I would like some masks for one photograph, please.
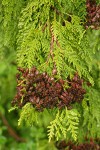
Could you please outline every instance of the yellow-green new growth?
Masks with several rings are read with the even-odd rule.
[[[68,110],[67,108],[61,111],[59,109],[55,119],[54,120],[50,122],[50,126],[48,126],[49,130],[48,129],[49,143],[53,137],[55,137],[57,141],[62,138],[66,138],[67,136],[67,132],[70,132],[72,137],[76,142],[77,138],[77,133],[79,122],[79,116],[80,116],[77,110],[76,109]]]
[[[21,111],[20,117],[18,121],[18,126],[19,126],[23,123],[24,123],[28,126],[31,126],[35,123],[33,122],[38,122],[37,119],[37,112],[36,112],[34,107],[33,109],[33,107],[30,103],[26,103],[28,104],[24,105]]]

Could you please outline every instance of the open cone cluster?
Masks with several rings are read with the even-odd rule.
[[[55,107],[57,107],[60,109],[66,106],[70,107],[71,104],[77,102],[81,102],[83,99],[86,92],[82,87],[83,82],[84,81],[80,79],[77,73],[75,75],[72,80],[67,80],[69,79],[63,80],[61,79],[57,80],[53,77],[50,77],[46,72],[42,73],[38,73],[40,72],[34,67],[29,70],[29,69],[18,68],[19,72],[16,76],[17,78],[17,93],[12,103],[13,106],[16,105],[20,107],[22,107],[28,102],[29,102],[39,111],[43,111],[44,108],[48,108],[51,109]],[[68,87],[69,88],[64,88],[64,87],[67,83]]]
[[[90,140],[90,142],[80,143],[82,144],[76,145],[70,141],[67,143],[65,142],[67,141],[62,140],[64,141],[62,141],[58,144],[56,144],[57,149],[60,150],[100,150],[100,145],[98,144],[96,143],[98,142],[94,142],[93,140]]]
[[[87,19],[86,17],[87,21],[86,24],[86,28],[91,27],[93,29],[100,29],[100,5],[98,5],[96,4],[96,0],[87,0],[86,4],[87,12]]]

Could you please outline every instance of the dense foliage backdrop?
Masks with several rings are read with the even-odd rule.
[[[88,0],[77,1],[71,0],[39,0],[0,0],[0,150],[51,150],[64,149],[63,146],[67,147],[66,143],[70,140],[77,145],[81,143],[88,142],[88,143],[97,144],[95,149],[99,150],[100,138],[100,0],[95,1],[91,1],[92,3]],[[64,79],[68,77],[73,78],[75,71],[77,71],[80,77],[87,82],[83,86],[86,91],[84,98],[81,103],[75,103],[71,105],[73,113],[78,114],[80,115],[79,120],[77,136],[77,139],[75,143],[76,136],[76,132],[71,131],[72,135],[69,133],[64,137],[62,130],[58,136],[55,128],[55,136],[50,132],[48,140],[48,131],[47,127],[51,128],[49,123],[55,119],[57,124],[57,113],[58,109],[46,109],[45,108],[43,112],[39,112],[38,123],[36,121],[31,127],[31,119],[27,119],[27,110],[23,111],[19,109],[9,112],[8,110],[12,107],[11,103],[16,95],[16,85],[17,87],[16,76],[18,66],[26,68],[31,68],[32,66],[36,66],[40,72],[46,71],[51,77],[52,70],[57,69],[57,73],[56,79],[62,78]],[[50,52],[51,56],[49,54],[49,51],[52,46],[52,42],[54,42],[54,60],[52,60],[52,50]],[[26,126],[23,122],[24,118],[30,124],[30,126]],[[51,58],[48,61],[49,66],[45,61],[48,56]],[[60,45],[64,51],[63,55],[60,48]],[[21,125],[22,126],[18,126],[18,119]],[[73,124],[73,128],[69,129],[77,130],[75,129]],[[72,114],[72,118],[76,116]],[[59,143],[64,139],[63,143]],[[61,121],[58,117],[58,122]],[[87,4],[91,6],[88,8]],[[35,106],[39,109],[38,105]],[[21,115],[22,111],[24,113]]]

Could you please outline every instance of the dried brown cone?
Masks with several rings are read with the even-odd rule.
[[[100,5],[98,5],[96,4],[96,0],[87,0],[86,5],[87,12],[86,21],[85,27],[87,28],[91,27],[93,29],[100,29]]]
[[[56,143],[56,146],[58,150],[100,150],[100,145],[95,141],[91,138],[90,141],[84,143],[78,144],[76,144],[72,142],[71,141],[67,142],[64,140]]]

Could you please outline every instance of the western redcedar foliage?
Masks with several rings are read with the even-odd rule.
[[[49,138],[49,142],[53,138],[57,140],[66,139],[66,141],[73,139],[79,142],[83,142],[85,136],[95,138],[100,137],[100,98],[99,100],[100,76],[99,70],[100,66],[100,61],[99,57],[100,53],[100,46],[99,42],[100,34],[100,22],[99,24],[100,16],[100,1],[95,1],[95,7],[93,11],[95,12],[92,18],[89,13],[92,13],[93,5],[89,7],[90,1],[82,0],[81,1],[77,0],[76,1],[72,0],[18,0],[2,0],[0,8],[1,12],[0,21],[2,25],[0,25],[1,32],[3,39],[2,43],[2,47],[8,47],[13,51],[16,50],[17,56],[17,63],[18,67],[31,70],[33,66],[37,68],[41,74],[46,73],[56,82],[60,79],[68,81],[73,79],[76,72],[83,80],[82,85],[86,89],[86,93],[82,102],[83,103],[77,103],[71,104],[72,109],[65,107],[62,109],[58,109],[58,107],[51,109],[52,110],[46,109],[52,112],[55,116],[54,120],[51,119],[48,132]],[[37,119],[39,123],[41,113],[35,110],[31,103],[30,104],[28,99],[27,102],[22,108],[20,118],[18,124],[19,125],[25,121],[29,125],[35,124]],[[26,79],[21,76],[21,81],[17,87],[21,85],[22,87],[26,86]],[[25,97],[25,93],[27,97],[27,90],[23,89],[24,95],[20,95],[20,100],[23,104]],[[4,53],[3,48],[1,48],[0,53],[1,58],[4,57]],[[68,84],[63,87],[65,91],[70,88]],[[36,83],[34,83],[34,88],[36,87]],[[94,4],[94,0],[90,2]],[[98,10],[98,18],[96,13]],[[37,103],[39,103],[39,99],[37,99]],[[87,12],[87,5],[89,6]],[[95,20],[92,20],[95,16]],[[33,102],[34,100],[34,94],[33,96]],[[68,98],[66,95],[66,99]]]

